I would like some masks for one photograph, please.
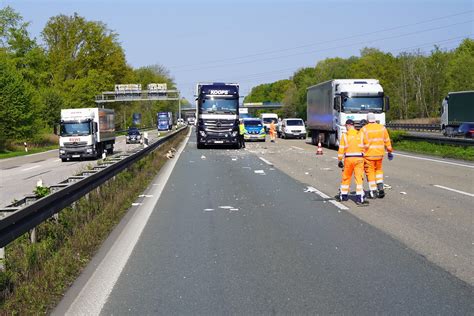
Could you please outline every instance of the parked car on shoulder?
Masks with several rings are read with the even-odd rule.
[[[281,132],[280,134],[281,138],[298,138],[305,139],[306,137],[306,130],[305,125],[303,120],[299,118],[287,118],[282,120],[281,125]]]
[[[266,132],[265,133],[265,128],[260,118],[245,118],[243,120],[246,131],[244,135],[245,142],[246,141],[254,141],[252,140],[265,142]]]
[[[474,138],[474,122],[463,122],[459,127],[456,132],[456,136],[463,136],[467,138]]]
[[[143,138],[141,133],[139,129],[135,127],[130,127],[127,132],[126,140],[126,144],[135,143],[141,143]]]

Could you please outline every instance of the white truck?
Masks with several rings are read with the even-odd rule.
[[[278,123],[278,115],[275,113],[261,113],[260,116],[260,118],[262,121],[266,131],[268,132],[270,127],[272,120],[276,127]]]
[[[356,129],[360,129],[361,125],[361,120],[366,119],[367,113],[373,112],[378,123],[385,125],[385,113],[389,108],[389,101],[388,97],[384,95],[383,89],[378,80],[374,79],[333,79],[307,88],[307,127],[311,133],[312,144],[316,145],[319,141],[328,147],[338,146],[342,132],[346,132],[345,123],[348,118],[354,120]]]
[[[65,109],[61,110],[60,134],[59,143],[60,141],[59,156],[63,162],[72,158],[100,158],[105,150],[109,154],[113,153],[115,138],[114,110],[97,108],[78,108],[76,109]]]

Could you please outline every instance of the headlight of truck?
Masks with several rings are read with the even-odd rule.
[[[61,155],[62,154],[65,154],[67,152],[64,150],[60,150]]]
[[[206,132],[201,130],[200,133],[200,134],[202,137],[206,137]]]
[[[93,151],[93,149],[92,148],[88,148],[86,149],[87,153],[92,153]]]
[[[137,139],[140,139],[142,137],[139,135],[137,135]]]
[[[236,137],[238,133],[238,131],[234,131],[231,133],[232,137]]]

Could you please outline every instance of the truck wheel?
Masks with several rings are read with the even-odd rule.
[[[67,158],[61,158],[62,163],[63,162],[66,162],[67,160]]]
[[[197,149],[203,149],[204,147],[204,145],[200,143],[197,143]]]

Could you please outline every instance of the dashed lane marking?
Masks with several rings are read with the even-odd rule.
[[[439,185],[433,185],[436,187],[447,190],[461,194],[466,195],[472,197],[474,197],[474,194],[473,194],[466,192],[462,191],[447,187]]]
[[[329,202],[337,207],[342,210],[349,210],[349,208],[337,201],[331,199],[329,196],[315,188],[310,186],[308,186],[305,192],[308,192],[315,193],[321,197],[325,199],[328,199]]]
[[[41,167],[41,165],[37,165],[35,166],[23,169],[20,171],[27,171]]]
[[[305,149],[295,146],[290,146],[293,148],[299,150],[303,150]]]
[[[263,157],[259,157],[259,159],[266,163],[268,165],[273,166],[273,163],[272,163],[264,158]]]

